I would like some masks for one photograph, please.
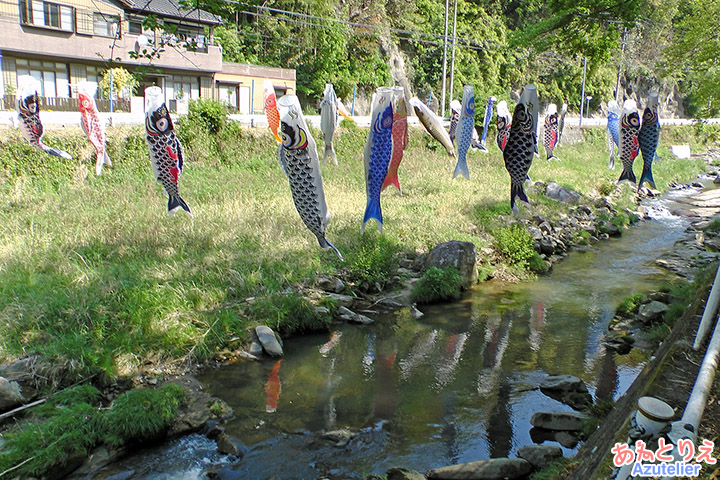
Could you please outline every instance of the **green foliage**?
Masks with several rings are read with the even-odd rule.
[[[4,471],[30,459],[13,473],[17,475],[44,477],[49,471],[65,465],[68,459],[86,455],[96,446],[103,443],[113,447],[120,447],[132,442],[153,440],[165,430],[176,415],[184,394],[181,386],[169,385],[152,390],[132,390],[118,397],[109,409],[99,409],[100,392],[92,385],[82,385],[59,393],[50,398],[45,404],[33,409],[34,414],[29,421],[9,430],[4,436],[3,448],[0,452],[0,471]]]
[[[562,457],[552,462],[540,470],[533,473],[530,478],[532,480],[555,480],[567,478],[574,467],[572,458]]]
[[[462,286],[462,280],[457,269],[451,267],[442,269],[433,266],[428,268],[421,278],[414,286],[412,292],[413,301],[418,303],[425,304],[449,300],[458,298],[461,292]]]
[[[616,314],[623,316],[631,316],[637,313],[640,306],[646,299],[645,295],[637,293],[623,299],[619,305],[616,310]]]
[[[199,128],[206,133],[211,134],[218,134],[224,129],[227,123],[227,118],[228,112],[226,106],[222,103],[215,100],[207,99],[200,99],[198,100],[192,100],[189,104],[188,114],[185,119],[188,123],[190,129]]]
[[[128,98],[134,94],[139,85],[137,78],[123,67],[115,67],[104,71],[98,85],[101,92],[106,98],[110,98],[111,88],[113,97],[118,98]]]
[[[347,266],[349,271],[349,278],[355,281],[365,282],[372,286],[376,283],[383,285],[388,281],[395,265],[394,256],[398,251],[398,247],[385,236],[370,233],[366,233],[361,239],[357,249],[349,253],[346,257]]]
[[[600,184],[598,188],[598,193],[602,196],[608,196],[611,194],[615,191],[616,187],[615,183],[614,183],[606,181]]]
[[[534,253],[528,260],[528,269],[536,273],[546,273],[549,268],[546,262],[543,260],[538,252],[534,251]]]
[[[330,315],[318,312],[313,304],[300,294],[295,292],[286,294],[280,293],[257,298],[251,305],[249,314],[256,322],[270,325],[283,336],[288,336],[295,334],[328,330],[331,322]]]
[[[116,399],[110,408],[99,419],[99,429],[102,433],[102,441],[113,448],[138,442],[151,441],[160,437],[170,425],[176,416],[185,394],[184,390],[176,385],[166,385],[156,389],[137,389],[129,391]]]
[[[531,259],[536,255],[534,248],[534,240],[532,236],[521,224],[514,224],[508,227],[503,227],[498,229],[493,232],[494,242],[495,247],[508,262],[512,264],[527,268]]]

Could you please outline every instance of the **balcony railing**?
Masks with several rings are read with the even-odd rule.
[[[39,97],[40,101],[40,111],[56,111],[73,112],[78,111],[78,100],[75,98],[51,97]],[[1,102],[2,110],[17,110],[17,105],[16,95],[10,95],[6,94]],[[120,99],[113,100],[113,111],[118,112],[130,112],[130,100]],[[110,100],[104,99],[95,99],[99,112],[110,112]]]

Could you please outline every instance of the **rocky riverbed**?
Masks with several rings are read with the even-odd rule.
[[[489,246],[477,251],[474,244],[466,242],[447,242],[430,251],[407,254],[398,259],[389,285],[353,284],[341,271],[335,276],[314,279],[295,289],[322,309],[328,301],[337,306],[333,311],[334,321],[364,324],[371,322],[378,313],[407,308],[415,319],[422,316],[421,308],[413,303],[410,293],[414,285],[429,266],[454,266],[461,272],[465,286],[470,288],[477,280],[477,263],[498,264],[497,253]],[[571,204],[569,212],[552,219],[530,214],[517,219],[507,217],[506,224],[521,222],[534,238],[535,248],[550,269],[573,249],[589,248],[593,243],[623,233],[613,220],[620,212],[633,222],[643,221],[647,216],[641,200],[636,208],[619,212],[613,196],[587,199],[552,182],[545,184],[537,182],[530,188],[557,201]],[[202,386],[189,375],[171,375],[180,372],[192,372],[198,365],[171,366],[159,363],[146,366],[140,375],[105,388],[105,398],[109,402],[122,391],[133,386],[151,387],[170,382],[181,385],[187,392],[185,404],[175,423],[167,432],[168,436],[183,435],[190,432],[202,432],[217,441],[219,451],[240,458],[243,454],[243,447],[240,441],[225,434],[222,424],[232,413],[223,402],[204,393]],[[658,259],[659,264],[684,277],[691,278],[695,270],[716,260],[720,237],[702,230],[720,209],[720,190],[703,191],[699,186],[677,186],[697,189],[697,194],[687,197],[686,207],[673,213],[696,217],[696,221],[672,252]],[[559,447],[530,445],[518,452],[520,458],[487,460],[431,470],[424,475],[405,468],[390,469],[386,478],[521,478],[563,454]],[[579,426],[586,416],[583,412],[592,402],[585,386],[573,378],[558,379],[550,377],[537,386],[544,393],[580,411],[577,415],[564,414],[561,418],[550,412],[539,412],[532,423],[542,435],[572,448],[580,441]],[[62,378],[62,366],[47,366],[32,357],[0,368],[0,402],[4,412],[37,399],[37,393],[49,380]],[[254,330],[256,341],[250,344],[236,344],[217,354],[216,362],[251,361],[262,355],[283,356],[282,341],[269,327]],[[125,454],[124,450],[99,449],[86,461],[75,460],[87,476]],[[355,432],[337,431],[318,434],[340,448],[352,440]],[[651,323],[663,310],[652,302],[663,303],[661,298],[652,298],[643,313]],[[507,273],[497,269],[492,275],[503,277]],[[619,186],[615,195],[621,195],[626,186]],[[622,348],[633,347],[634,341],[628,341]],[[607,344],[615,342],[611,333]]]

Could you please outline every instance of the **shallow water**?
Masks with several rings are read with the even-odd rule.
[[[647,354],[637,351],[622,357],[604,349],[600,341],[619,301],[635,292],[646,292],[675,277],[653,263],[681,237],[689,221],[670,215],[664,202],[646,202],[654,219],[642,222],[619,238],[597,243],[589,251],[573,252],[547,275],[526,284],[483,283],[455,303],[421,308],[426,316],[415,322],[405,310],[382,316],[372,326],[341,326],[334,332],[293,338],[286,342],[284,359],[236,364],[206,371],[200,378],[210,393],[223,399],[235,410],[235,416],[226,426],[227,433],[240,439],[249,448],[244,458],[238,461],[216,453],[213,443],[201,436],[191,436],[134,457],[114,466],[114,471],[134,470],[128,478],[204,478],[209,467],[222,479],[353,479],[401,465],[420,471],[449,464],[514,455],[520,447],[543,441],[528,421],[535,411],[573,411],[534,388],[549,374],[572,374],[585,380],[594,399],[616,399],[624,393],[645,364]],[[342,428],[360,432],[344,449],[320,439],[318,433]],[[575,451],[562,447],[567,457]]]

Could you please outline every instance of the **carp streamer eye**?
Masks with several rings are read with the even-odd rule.
[[[156,126],[159,131],[165,131],[168,127],[168,122],[166,118],[161,118],[156,121]]]
[[[84,108],[89,108],[89,101],[84,99],[82,103]]]

